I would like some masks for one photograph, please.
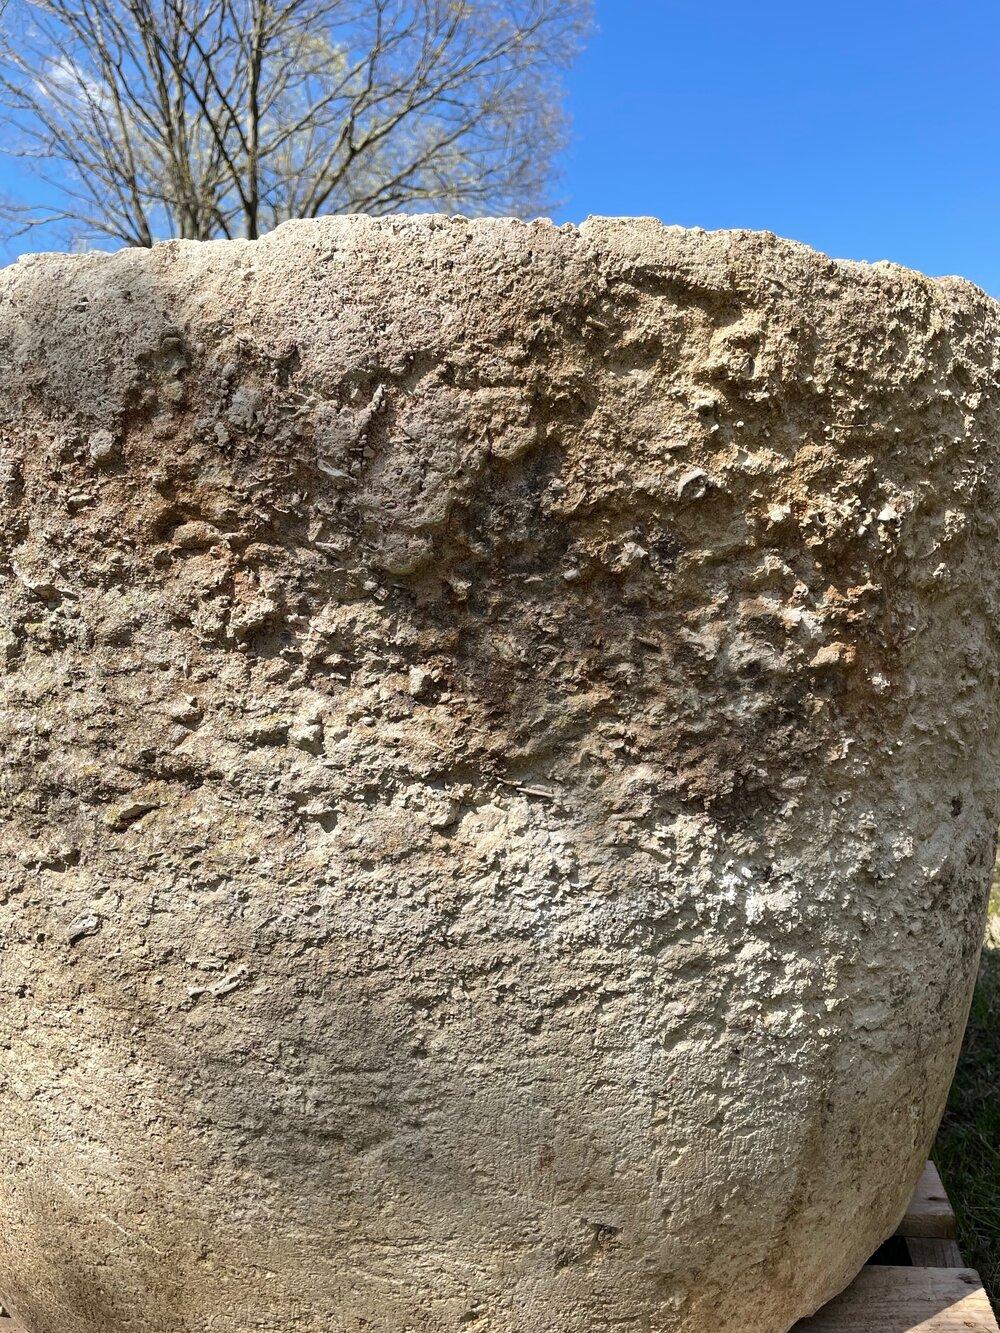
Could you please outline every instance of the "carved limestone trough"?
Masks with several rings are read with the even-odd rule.
[[[579,228],[434,218],[290,223],[258,243],[165,244],[148,251],[29,258],[0,274],[0,1046],[0,1292],[31,1333],[781,1333],[846,1284],[901,1214],[936,1129],[967,1013],[997,823],[998,307],[966,282],[832,260],[766,234],[685,232],[649,221],[594,220]]]

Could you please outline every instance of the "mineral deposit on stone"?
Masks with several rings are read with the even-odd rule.
[[[594,220],[579,228],[501,221],[345,219],[289,224],[258,243],[164,244],[148,251],[28,258],[0,275],[0,869],[0,1293],[34,1333],[780,1333],[843,1286],[897,1221],[935,1132],[966,1015],[997,823],[998,307],[966,282],[831,260],[766,234],[689,232],[646,221]]]

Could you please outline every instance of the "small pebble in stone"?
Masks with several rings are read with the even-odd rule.
[[[89,439],[89,451],[92,461],[99,466],[107,466],[115,460],[119,452],[118,442],[109,430],[100,430],[93,433]]]

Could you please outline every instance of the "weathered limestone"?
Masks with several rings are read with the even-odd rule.
[[[996,826],[998,307],[967,283],[833,261],[767,235],[687,232],[648,222],[594,221],[579,229],[426,218],[380,222],[356,218],[286,226],[263,241],[26,260],[0,275],[2,890],[0,1289],[33,1333],[446,1333],[780,1333],[844,1285],[902,1212],[941,1111],[966,1013]]]

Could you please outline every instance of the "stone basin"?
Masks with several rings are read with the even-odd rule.
[[[353,218],[287,224],[262,240],[25,259],[0,275],[0,996],[0,1294],[33,1333],[783,1333],[844,1286],[899,1219],[931,1144],[952,1074],[976,968],[997,822],[998,306],[967,282],[833,260],[767,234],[686,231],[647,220],[593,220],[579,228],[496,220]]]

